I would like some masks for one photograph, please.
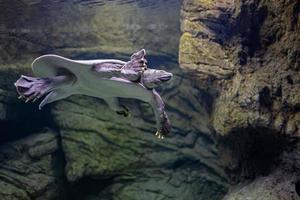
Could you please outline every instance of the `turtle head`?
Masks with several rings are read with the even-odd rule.
[[[148,69],[146,70],[145,70],[142,76],[141,81],[144,86],[149,89],[151,89],[156,87],[159,85],[168,81],[172,78],[173,74],[165,71],[164,70]]]

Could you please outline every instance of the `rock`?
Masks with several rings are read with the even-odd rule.
[[[197,199],[201,198],[208,199],[220,199],[226,190],[227,185],[226,177],[220,164],[217,160],[218,156],[211,137],[210,129],[207,125],[207,112],[201,105],[204,101],[200,94],[199,89],[190,87],[192,83],[179,72],[171,86],[165,88],[161,92],[166,100],[168,113],[173,127],[173,135],[161,141],[154,136],[155,128],[154,115],[149,105],[131,100],[122,101],[132,112],[130,118],[125,118],[114,113],[103,101],[94,98],[75,96],[55,104],[53,115],[62,135],[62,145],[66,160],[66,176],[69,182],[76,188],[86,177],[96,185],[101,182],[101,186],[83,192],[73,191],[73,195],[86,198],[85,194],[91,194],[102,199],[155,199],[159,198],[172,199]]]
[[[242,200],[246,199],[251,200],[264,200],[268,199],[277,200],[298,200],[300,197],[299,188],[297,189],[299,182],[299,171],[300,167],[299,156],[299,144],[294,150],[294,151],[283,154],[281,163],[276,169],[266,176],[262,176],[257,178],[253,181],[247,184],[239,185],[235,186],[224,198],[224,200]]]
[[[227,37],[227,25],[229,22],[230,12],[232,5],[232,1],[229,0],[225,1],[209,1],[203,0],[199,1],[189,0],[184,0],[181,12],[181,29],[183,33],[180,40],[179,55],[179,61],[182,68],[192,71],[197,74],[197,78],[203,81],[210,79],[227,79],[234,75],[234,64],[231,62],[226,50],[222,45]],[[208,83],[208,88],[202,87],[207,90],[210,87]]]
[[[299,22],[295,18],[299,12],[293,11],[300,5],[296,2],[283,0],[278,3],[255,1],[238,2],[230,1],[197,1],[187,0],[183,2],[182,13],[182,33],[180,44],[180,62],[182,69],[197,71],[197,80],[203,83],[201,87],[205,88],[214,96],[218,96],[215,100],[215,109],[212,115],[213,125],[218,133],[222,135],[229,134],[231,130],[241,127],[253,126],[274,127],[280,133],[286,133],[297,137],[298,123],[287,120],[298,113],[299,101],[299,70],[295,70],[298,64],[294,61],[290,62],[290,54],[294,59],[299,57],[298,53],[299,49]],[[284,120],[280,126],[277,125],[278,121],[274,120],[275,116],[282,116]],[[218,61],[220,67],[214,67]],[[296,123],[292,125],[288,123]]]
[[[16,61],[15,64],[0,64],[0,128],[1,132],[0,147],[0,199],[6,200],[11,199],[17,200],[34,199],[39,200],[64,198],[64,187],[62,187],[64,179],[63,172],[63,162],[58,143],[58,133],[51,131],[42,131],[46,126],[51,124],[49,113],[47,109],[40,112],[34,104],[26,104],[17,98],[18,97],[13,84],[20,74],[26,74],[30,67],[30,63]]]
[[[286,172],[283,168],[285,161],[279,157],[283,152],[287,153],[287,157],[292,163],[293,155],[288,149],[294,149],[291,140],[299,144],[299,108],[300,102],[299,61],[300,34],[299,8],[300,4],[296,1],[282,0],[276,2],[255,0],[241,1],[222,0],[212,1],[204,1],[184,0],[181,12],[181,25],[182,34],[180,42],[179,59],[181,68],[188,72],[195,74],[194,80],[198,83],[200,88],[207,92],[213,102],[213,109],[209,116],[214,130],[219,137],[221,143],[226,143],[225,147],[221,149],[222,158],[226,171],[230,178],[231,185],[240,184],[232,189],[225,199],[299,199],[294,189],[300,174],[291,171]]]
[[[62,176],[63,168],[60,157],[57,152],[59,147],[58,146],[57,134],[50,131],[42,133],[38,133],[16,141],[0,145],[0,177],[1,175],[0,184],[0,198],[4,200],[7,199],[18,199],[23,200],[28,199],[57,199],[63,196],[62,183],[63,183]]]

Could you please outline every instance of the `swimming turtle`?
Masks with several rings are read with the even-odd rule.
[[[44,55],[34,60],[32,64],[32,70],[37,77],[22,76],[15,82],[15,86],[21,98],[25,98],[27,102],[32,100],[33,102],[47,94],[39,105],[39,110],[46,104],[71,96],[69,95],[80,94],[100,98],[105,100],[111,109],[120,114],[127,116],[129,112],[127,108],[119,104],[118,98],[129,98],[138,99],[150,104],[155,114],[157,130],[155,135],[160,139],[170,132],[171,126],[165,109],[165,105],[162,99],[154,87],[171,79],[172,74],[162,70],[148,69],[146,64],[145,53],[145,49],[132,54],[130,62],[113,59],[87,60],[73,60],[56,55]]]

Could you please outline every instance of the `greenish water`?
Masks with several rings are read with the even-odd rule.
[[[0,6],[2,11],[0,15],[0,55],[1,69],[3,77],[1,84],[4,88],[14,89],[12,81],[17,79],[20,74],[31,74],[31,63],[35,58],[44,54],[55,54],[74,59],[107,59],[116,58],[126,61],[130,59],[130,55],[140,49],[145,48],[147,51],[147,57],[150,68],[161,68],[172,71],[174,73],[181,73],[178,67],[177,60],[178,49],[180,33],[180,24],[179,20],[181,1],[177,0],[159,1],[68,1],[19,1],[1,1]],[[27,122],[26,113],[32,111],[29,107],[21,116],[20,123]],[[47,124],[48,119],[43,122],[44,117],[40,118],[38,116],[36,120],[41,127]],[[30,123],[24,123],[24,127],[31,131],[36,129],[28,125]],[[18,128],[10,125],[5,124],[5,129]],[[4,134],[9,138],[14,138],[13,134]]]
[[[11,43],[7,44],[3,39],[1,47],[15,55],[2,55],[3,59],[7,56],[23,56],[22,54],[28,54],[44,53],[62,51],[65,53],[88,52],[95,53],[99,52],[120,53],[131,53],[135,50],[143,47],[148,51],[157,54],[171,54],[177,57],[177,52],[180,33],[179,26],[180,0],[158,1],[23,1],[19,1],[7,1],[1,2],[1,8],[3,11],[0,15],[0,31],[2,39],[9,38],[20,45],[17,53]]]
[[[158,0],[74,1],[18,0],[0,2],[0,90],[0,112],[1,143],[5,144],[38,133],[46,127],[58,133],[59,147],[59,161],[62,166],[60,173],[53,175],[58,180],[64,180],[60,187],[65,195],[64,199],[119,199],[123,200],[186,199],[220,199],[226,190],[226,177],[218,161],[218,154],[211,133],[208,116],[211,110],[211,99],[197,85],[191,74],[182,71],[178,64],[178,50],[180,34],[180,0]],[[30,63],[36,58],[44,54],[55,54],[74,59],[96,59],[115,58],[127,61],[132,53],[143,48],[147,50],[148,68],[164,69],[175,74],[172,82],[157,89],[166,102],[166,109],[172,124],[172,135],[163,141],[158,140],[154,137],[155,129],[154,115],[149,106],[139,101],[124,99],[120,100],[130,108],[132,115],[128,119],[115,115],[102,100],[78,95],[46,106],[42,111],[38,111],[38,103],[26,104],[18,99],[13,84],[21,74],[32,75]],[[33,197],[36,193],[23,189]],[[38,194],[44,194],[46,189],[41,189]],[[7,180],[0,177],[0,188],[2,181]],[[9,165],[4,158],[3,165]],[[53,161],[51,166],[55,166],[57,161]],[[35,166],[32,162],[27,165]]]

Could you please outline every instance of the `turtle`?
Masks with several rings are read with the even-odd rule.
[[[165,105],[163,100],[155,89],[155,87],[170,80],[173,75],[163,70],[151,69],[147,68],[147,61],[144,57],[147,52],[143,49],[131,55],[131,60],[127,62],[121,60],[113,59],[83,60],[72,60],[58,55],[50,54],[44,55],[37,58],[33,61],[32,66],[33,73],[37,77],[31,77],[23,75],[15,82],[15,86],[20,98],[24,98],[26,103],[30,101],[34,102],[44,96],[46,97],[39,103],[39,109],[49,103],[63,99],[76,94],[85,95],[103,99],[111,109],[124,116],[128,116],[129,110],[124,106],[120,105],[118,98],[128,98],[137,99],[150,104],[154,112],[156,120],[156,131],[155,135],[159,138],[163,138],[171,131],[171,125],[167,114],[165,110]]]

